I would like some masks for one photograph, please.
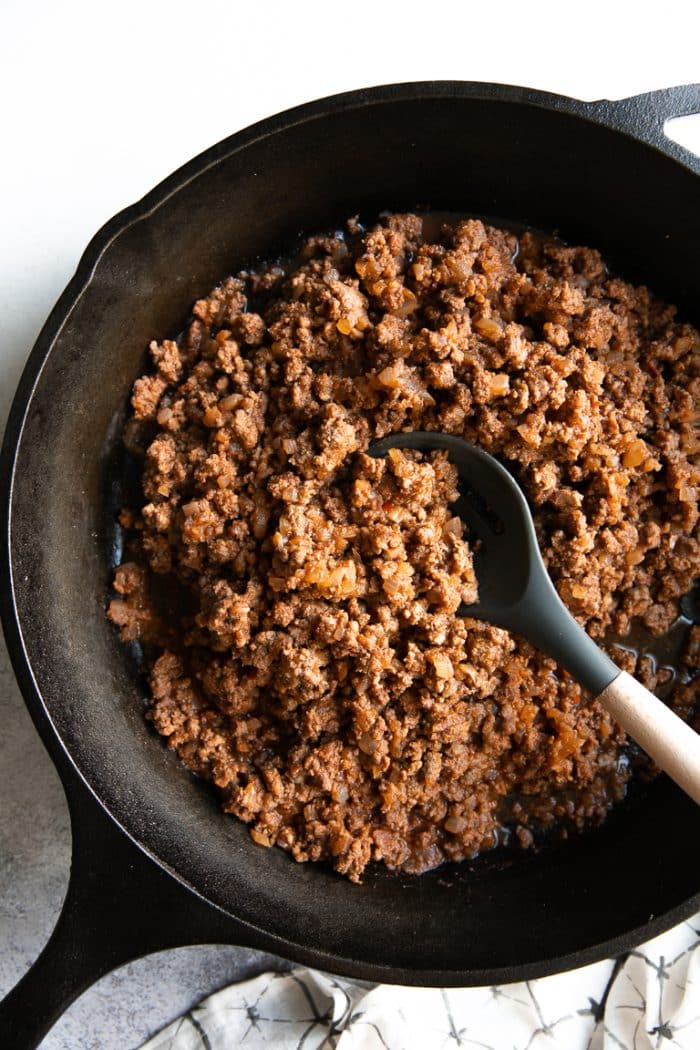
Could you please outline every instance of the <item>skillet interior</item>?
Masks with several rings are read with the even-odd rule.
[[[192,301],[245,262],[287,246],[300,234],[341,223],[348,215],[419,206],[494,215],[559,231],[567,240],[598,246],[621,275],[645,281],[680,307],[683,317],[699,323],[700,279],[695,259],[700,236],[697,176],[659,151],[570,113],[514,100],[433,94],[423,86],[316,107],[311,116],[287,126],[283,117],[206,155],[210,165],[184,179],[175,176],[123,230],[118,223],[75,304],[54,314],[39,344],[48,355],[32,395],[19,443],[11,511],[12,570],[17,613],[33,675],[56,731],[86,781],[122,826],[152,854],[208,900],[285,941],[291,957],[296,944],[326,954],[325,965],[338,971],[364,972],[401,982],[461,984],[511,980],[585,962],[621,946],[610,942],[665,914],[664,927],[692,910],[700,883],[700,811],[667,781],[659,781],[644,800],[619,811],[602,830],[540,856],[411,878],[373,874],[358,888],[317,865],[296,865],[281,851],[255,847],[241,823],[221,816],[207,786],[194,781],[142,722],[142,687],[133,660],[104,618],[113,528],[107,506],[119,459],[119,431],[131,383],[139,373],[150,338],[177,331]]]

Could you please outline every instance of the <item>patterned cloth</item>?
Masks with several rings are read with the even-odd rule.
[[[467,989],[420,989],[383,985],[371,988],[312,970],[298,969],[288,973],[268,973],[214,993],[143,1046],[142,1050],[232,1050],[239,1047],[308,1050],[434,1050],[459,1047],[487,1050],[658,1050],[698,1050],[700,1046],[700,914],[625,956],[540,980],[502,986]]]

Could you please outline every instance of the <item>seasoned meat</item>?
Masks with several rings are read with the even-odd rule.
[[[356,882],[371,860],[403,872],[418,872],[489,849],[509,838],[526,849],[548,827],[567,832],[601,820],[626,791],[630,770],[624,733],[554,662],[506,631],[455,614],[478,595],[471,550],[451,509],[457,478],[445,456],[394,451],[384,460],[364,454],[371,441],[399,430],[438,430],[462,436],[511,465],[530,499],[546,564],[564,601],[587,631],[691,719],[699,687],[697,628],[672,672],[621,648],[633,628],[662,636],[679,617],[679,601],[699,573],[697,436],[700,335],[649,292],[609,275],[597,251],[465,220],[427,237],[420,216],[394,214],[368,232],[352,219],[349,235],[313,236],[292,265],[231,277],[198,303],[181,339],[151,343],[152,370],[135,382],[127,443],[143,452],[143,504],[124,512],[129,557],[117,571],[109,613],[125,640],[141,638],[149,655],[150,720],[191,770],[217,785],[224,810],[247,822],[256,843],[281,846],[300,861],[324,859]],[[165,613],[153,596],[173,587]]]

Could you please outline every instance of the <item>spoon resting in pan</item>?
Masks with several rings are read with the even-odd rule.
[[[517,482],[495,458],[458,437],[435,432],[414,432],[391,435],[369,446],[368,455],[383,457],[391,448],[408,448],[422,451],[445,450],[458,472],[460,497],[453,508],[478,541],[475,564],[479,593],[478,603],[461,606],[457,614],[483,620],[521,635],[557,661],[608,710],[620,725],[695,802],[700,804],[700,736],[632,676],[618,668],[576,621],[561,600],[548,575],[539,548],[529,507]]]

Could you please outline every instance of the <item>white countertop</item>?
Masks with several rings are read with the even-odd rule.
[[[700,79],[700,17],[698,6],[672,0],[662,5],[592,1],[585,5],[502,2],[478,6],[465,0],[434,0],[427,6],[360,0],[344,6],[321,2],[238,4],[233,0],[140,0],[108,5],[80,0],[5,0],[0,7],[0,82],[2,145],[0,175],[0,430],[26,357],[51,306],[70,277],[86,243],[103,222],[199,151],[255,120],[308,99],[372,84],[421,79],[470,79],[522,84],[590,99],[613,98]],[[7,992],[41,950],[55,921],[67,883],[70,843],[68,816],[60,784],[24,708],[0,640],[0,996]],[[269,966],[271,959],[240,948],[185,948],[141,960],[103,979],[78,1001],[42,1044],[45,1050],[122,1050],[132,1047],[214,988]],[[700,154],[699,116],[680,123],[676,135]]]

